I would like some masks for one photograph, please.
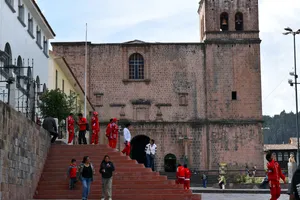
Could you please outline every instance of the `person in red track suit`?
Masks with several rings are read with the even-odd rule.
[[[279,199],[281,191],[280,184],[280,180],[281,178],[284,182],[285,184],[285,177],[282,172],[280,167],[277,161],[273,158],[271,153],[269,151],[266,155],[266,159],[268,162],[267,166],[268,172],[268,179],[270,188],[271,198],[270,200],[275,200]]]
[[[75,121],[73,117],[73,113],[70,113],[67,119],[68,129],[69,138],[68,139],[68,144],[71,144],[73,141],[75,133],[75,131],[74,127]]]
[[[116,148],[118,137],[119,128],[117,124],[117,120],[118,122],[117,118],[113,118],[112,123],[112,129],[111,131],[112,135],[112,139],[111,144],[112,142],[111,146],[112,148]]]
[[[185,177],[184,182],[184,189],[185,189],[189,190],[190,188],[190,184],[191,172],[189,168],[188,170],[186,163],[184,166]]]
[[[91,120],[92,128],[92,134],[91,143],[92,145],[97,144],[98,144],[99,136],[100,129],[98,116],[98,112],[93,112],[93,116]]]
[[[178,164],[176,175],[177,179],[177,182],[175,183],[180,184],[184,184],[185,174],[184,167],[180,164]]]
[[[107,125],[106,132],[106,137],[107,137],[109,142],[109,146],[112,147],[112,141],[111,143],[112,137],[112,123],[113,119],[110,119],[110,123]]]

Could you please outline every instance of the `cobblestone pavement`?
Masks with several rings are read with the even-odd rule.
[[[202,200],[268,200],[270,199],[270,195],[268,194],[213,194],[206,193],[202,194]],[[277,200],[289,200],[289,196],[286,194],[282,194],[280,198]]]

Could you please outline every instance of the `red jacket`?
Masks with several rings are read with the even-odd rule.
[[[276,161],[272,159],[267,165],[268,171],[268,180],[271,181],[279,182],[281,178],[285,183],[285,176],[283,174],[279,165]]]
[[[109,123],[107,126],[106,131],[106,135],[110,140],[112,137],[112,123]]]
[[[190,180],[191,176],[191,174],[190,169],[186,168],[184,168],[185,176],[185,180]]]
[[[177,178],[185,178],[185,170],[183,166],[179,166],[177,169],[177,170],[176,174]]]
[[[100,131],[99,124],[99,122],[98,117],[93,116],[91,120],[92,128],[92,130],[99,131]]]
[[[118,133],[119,129],[117,124],[113,123],[112,130],[112,139],[117,140],[118,138]]]
[[[69,178],[76,178],[77,176],[77,168],[76,164],[72,164],[69,166],[68,173]]]
[[[71,128],[73,131],[74,127],[74,124],[75,122],[72,116],[68,116],[67,120],[68,126],[69,131]]]

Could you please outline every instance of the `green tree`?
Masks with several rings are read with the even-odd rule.
[[[58,89],[54,90],[50,90],[45,92],[40,98],[41,102],[39,105],[40,110],[43,117],[50,116],[58,119],[59,122],[64,119],[70,114],[68,113],[75,112],[76,110],[76,95],[72,94],[71,93],[68,97],[65,93]]]

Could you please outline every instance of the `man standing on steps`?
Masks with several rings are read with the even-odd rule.
[[[114,122],[113,124],[114,119],[110,119],[110,123],[107,125],[106,132],[106,137],[108,138],[109,144],[110,147],[113,148],[113,130]]]
[[[49,132],[51,136],[53,136],[51,140],[51,144],[52,142],[53,144],[58,136],[57,129],[57,125],[53,117],[45,117],[43,121],[42,127]]]
[[[118,133],[119,129],[117,123],[118,119],[117,121],[117,118],[113,118],[112,122],[111,135],[111,147],[115,149],[117,144],[118,137]]]
[[[130,147],[131,135],[130,131],[131,127],[131,124],[129,123],[128,122],[125,126],[124,131],[123,129],[124,133],[124,141],[125,147],[122,152],[124,155],[126,152],[126,156],[129,156],[130,155],[131,145]]]
[[[71,144],[73,141],[75,133],[74,126],[75,120],[74,122],[73,113],[70,113],[70,114],[67,119],[68,129],[69,138],[68,140],[68,144]]]
[[[147,166],[145,167],[150,168],[151,168],[153,172],[154,170],[154,160],[156,155],[157,147],[154,140],[152,139],[151,139],[149,144],[146,145],[145,150],[146,154]]]
[[[87,122],[86,118],[83,117],[82,113],[79,113],[78,116],[78,121],[77,123],[79,127],[79,134],[78,143],[81,145],[83,141],[83,144],[87,144],[86,135],[85,137],[87,126]]]
[[[91,120],[92,128],[92,134],[91,143],[92,145],[97,144],[98,144],[99,135],[100,129],[99,125],[98,112],[93,112],[93,116]]]

